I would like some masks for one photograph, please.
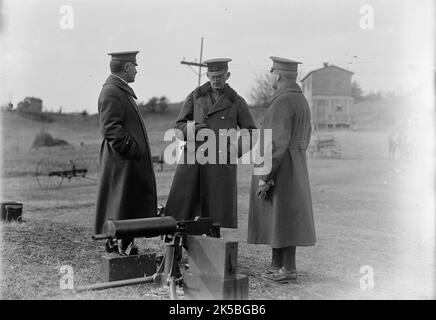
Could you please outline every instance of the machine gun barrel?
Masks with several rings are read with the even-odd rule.
[[[213,222],[213,220],[209,217],[200,218],[200,217],[193,220],[186,220],[176,221],[174,217],[168,216],[158,217],[137,219],[117,220],[109,220],[104,223],[102,234],[97,234],[93,236],[94,240],[114,239],[133,238],[138,238],[142,237],[149,238],[160,236],[173,235],[177,232],[193,235],[199,235],[204,234],[215,237],[220,237],[220,229],[219,224]]]
[[[141,237],[150,238],[175,233],[177,229],[177,221],[171,215],[166,217],[158,217],[138,219],[116,220],[118,221],[108,220],[103,226],[103,234],[93,235],[93,239],[98,240],[113,238],[119,239],[128,238],[136,238]]]
[[[96,234],[92,236],[92,239],[95,240],[101,240],[110,239],[111,237],[110,235],[104,234]]]

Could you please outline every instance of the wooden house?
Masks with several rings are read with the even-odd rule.
[[[315,129],[322,127],[350,127],[353,123],[353,111],[354,101],[352,96],[351,83],[352,72],[342,68],[324,63],[323,68],[317,69],[310,72],[301,80],[303,92],[310,105],[312,117],[312,124]]]

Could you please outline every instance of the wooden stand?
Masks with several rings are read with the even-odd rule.
[[[189,270],[184,272],[183,276],[184,288],[184,294],[186,299],[224,300],[243,300],[248,299],[248,276],[237,274],[237,263],[238,243],[235,241],[227,241],[217,238],[198,236],[188,236],[187,241]]]

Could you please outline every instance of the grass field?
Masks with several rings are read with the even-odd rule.
[[[261,278],[260,273],[269,264],[270,250],[267,246],[247,245],[246,239],[249,185],[251,177],[251,166],[243,165],[238,166],[238,198],[239,228],[235,230],[223,229],[223,238],[239,241],[239,272],[249,275],[250,299],[435,299],[435,260],[434,223],[428,178],[421,165],[427,164],[417,149],[410,160],[389,160],[387,156],[387,138],[389,131],[380,127],[360,126],[358,131],[330,131],[341,146],[344,156],[340,159],[308,159],[317,237],[317,246],[297,249],[298,280],[285,286],[271,283]],[[64,181],[59,190],[40,190],[34,176],[37,163],[42,159],[51,158],[63,159],[98,158],[100,139],[97,117],[82,120],[65,117],[44,125],[54,137],[69,141],[75,148],[35,150],[30,148],[35,133],[41,129],[41,123],[7,112],[3,117],[3,168],[2,173],[3,199],[21,201],[24,205],[24,223],[2,224],[0,291],[3,299],[168,299],[167,290],[151,284],[78,294],[70,290],[61,290],[59,286],[61,265],[73,266],[76,286],[99,282],[99,260],[103,250],[101,245],[91,240],[97,184],[84,181]],[[158,154],[164,149],[163,132],[172,125],[178,110],[172,109],[166,117],[159,115],[147,116],[146,122],[153,154]],[[174,174],[174,167],[165,166],[163,172],[156,170],[159,201],[165,202]],[[140,249],[162,253],[163,247],[159,239],[140,240]],[[367,274],[365,270],[373,270],[374,287],[366,288],[361,286]],[[364,114],[369,120],[374,116]]]

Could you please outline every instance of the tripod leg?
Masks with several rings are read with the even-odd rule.
[[[169,291],[169,295],[171,300],[177,300],[176,284],[175,279],[174,277],[169,277],[168,281]]]
[[[164,270],[164,278],[166,281],[171,274],[172,274],[173,270],[174,263],[176,259],[175,258],[175,251],[176,249],[174,245],[169,245],[167,248],[165,256]]]

